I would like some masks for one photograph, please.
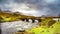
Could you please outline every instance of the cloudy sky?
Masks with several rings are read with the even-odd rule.
[[[9,10],[14,12],[18,11],[27,15],[42,16],[43,15],[55,16],[59,16],[58,15],[60,12],[60,0],[0,0],[0,9],[5,10]]]

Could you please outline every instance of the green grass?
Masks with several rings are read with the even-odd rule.
[[[41,26],[37,28],[34,28],[27,32],[29,32],[37,34],[60,34],[60,22],[56,21],[57,22],[48,28],[49,27],[45,26],[47,27]],[[46,20],[46,22],[47,22],[47,21]]]

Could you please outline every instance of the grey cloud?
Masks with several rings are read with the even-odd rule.
[[[25,3],[28,7],[38,10],[37,12],[39,13],[35,15],[40,15],[40,13],[43,13],[43,15],[45,14],[48,15],[52,16],[51,15],[53,16],[57,16],[58,14],[59,12],[60,14],[60,0],[55,0],[55,2],[51,3],[50,1],[49,3],[44,0],[1,0],[0,3],[0,8],[3,9],[11,10],[15,8],[20,6],[21,3]],[[47,0],[47,1],[48,1],[49,0]]]

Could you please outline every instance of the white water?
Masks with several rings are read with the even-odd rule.
[[[28,30],[33,28],[34,27],[39,26],[37,24],[39,23],[34,23],[22,21],[14,21],[16,22],[11,22],[1,23],[1,26],[2,34],[12,34],[18,31],[19,30]]]

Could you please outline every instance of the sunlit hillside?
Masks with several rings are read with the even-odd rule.
[[[4,22],[15,21],[28,18],[36,18],[33,16],[28,16],[18,12],[12,12],[14,13],[10,12],[12,13],[8,12],[0,11],[0,21]]]

